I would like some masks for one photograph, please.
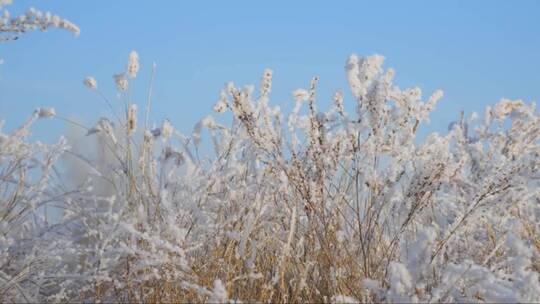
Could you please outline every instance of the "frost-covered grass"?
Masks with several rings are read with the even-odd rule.
[[[177,132],[166,119],[159,128],[150,129],[146,118],[139,123],[136,106],[129,98],[129,82],[138,72],[138,55],[132,51],[125,72],[114,76],[124,108],[124,116],[101,117],[92,128],[71,122],[83,130],[98,152],[90,153],[62,138],[55,146],[26,140],[33,123],[40,118],[60,118],[53,109],[39,108],[27,122],[13,133],[0,135],[1,250],[0,265],[2,283],[0,293],[3,301],[260,301],[289,302],[354,301],[373,302],[448,301],[527,302],[540,300],[539,266],[539,116],[533,105],[504,99],[485,112],[484,118],[462,116],[445,135],[432,134],[419,145],[414,137],[420,123],[426,120],[442,93],[436,92],[424,102],[418,88],[402,90],[392,84],[393,70],[382,70],[383,57],[349,58],[346,70],[356,106],[355,113],[345,113],[342,92],[336,92],[333,105],[326,113],[316,109],[316,77],[307,88],[294,91],[295,109],[286,115],[268,104],[273,72],[265,70],[258,93],[252,85],[240,88],[231,83],[222,91],[214,110],[220,114],[202,119],[188,136]],[[89,76],[83,83],[114,108],[98,90],[97,81]],[[142,108],[151,109],[151,93]],[[204,148],[204,142],[211,143],[212,150]]]
[[[420,143],[415,134],[443,94],[439,90],[424,101],[418,88],[400,89],[392,83],[393,71],[382,69],[383,56],[350,57],[345,68],[354,100],[345,102],[341,91],[335,94],[333,106],[324,112],[316,107],[317,77],[304,88],[293,91],[294,111],[283,113],[269,102],[273,71],[265,70],[259,88],[227,84],[213,110],[217,113],[201,120],[188,135],[178,132],[167,119],[153,129],[148,119],[152,98],[151,87],[144,103],[137,105],[131,101],[130,87],[139,70],[138,54],[131,52],[125,71],[114,75],[120,102],[100,93],[97,79],[88,76],[83,83],[99,101],[111,107],[111,117],[100,117],[92,127],[62,118],[51,108],[37,109],[27,122],[11,133],[0,133],[0,302],[86,301],[128,302],[258,302],[536,302],[540,300],[539,261],[540,239],[540,116],[534,104],[502,99],[480,117],[461,115],[445,135],[432,134]],[[83,132],[51,145],[27,140],[34,122],[41,119],[61,119]],[[348,105],[354,105],[354,112],[346,113]]]

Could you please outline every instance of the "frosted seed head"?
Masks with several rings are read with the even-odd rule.
[[[115,74],[113,77],[115,81],[117,88],[118,91],[126,91],[128,87],[128,81],[124,73],[121,74]]]
[[[336,91],[334,94],[334,99],[333,97],[334,105],[339,112],[344,112],[343,95],[344,94],[340,91]]]
[[[261,95],[266,96],[270,93],[272,84],[272,79],[273,71],[270,69],[265,69],[263,73],[261,85]]]
[[[131,51],[128,57],[127,71],[127,75],[132,78],[135,78],[138,72],[139,68],[139,57],[136,51]]]
[[[38,118],[47,118],[52,117],[56,115],[55,109],[53,108],[37,108],[35,111],[36,114]]]
[[[85,78],[83,83],[84,83],[85,86],[90,89],[93,90],[97,89],[97,82],[94,77],[89,76]]]
[[[214,105],[213,110],[218,113],[224,113],[226,111],[227,107],[227,103],[222,99],[221,99]]]
[[[294,91],[293,92],[293,96],[296,102],[306,101],[309,97],[309,93],[307,90],[303,89],[298,89]]]
[[[128,134],[132,134],[135,132],[137,123],[137,106],[136,104],[132,104],[129,108],[128,112],[127,129]]]
[[[162,137],[164,140],[170,138],[172,135],[174,131],[174,129],[172,125],[168,119],[167,119],[163,121],[161,129],[161,133]]]

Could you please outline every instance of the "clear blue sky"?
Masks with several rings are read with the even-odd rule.
[[[36,32],[24,36],[17,42],[0,45],[0,56],[6,60],[0,67],[0,119],[6,120],[8,129],[17,125],[38,106],[54,106],[61,115],[78,118],[88,124],[107,112],[107,107],[81,84],[86,74],[95,76],[101,89],[112,98],[116,97],[111,75],[123,69],[130,49],[137,50],[141,58],[141,70],[135,84],[135,101],[143,103],[153,60],[158,64],[152,121],[158,123],[165,117],[169,118],[180,131],[187,133],[198,120],[209,113],[223,85],[231,80],[239,84],[258,84],[263,69],[268,67],[274,70],[274,82],[271,102],[287,110],[292,107],[291,91],[308,85],[311,77],[318,74],[321,78],[318,96],[323,104],[328,104],[335,89],[348,89],[343,67],[349,54],[369,55],[377,52],[387,57],[386,66],[396,68],[396,82],[401,88],[417,84],[427,97],[434,89],[444,89],[445,95],[432,118],[431,130],[444,132],[449,122],[458,117],[459,110],[483,112],[485,106],[496,102],[502,97],[538,101],[540,96],[540,1],[346,1],[213,1],[79,1],[67,0],[31,1],[15,0],[9,10],[15,13],[31,6],[44,10],[50,10],[78,24],[83,31],[78,39],[64,31],[52,30],[47,33]],[[35,134],[61,134],[66,126],[58,122],[41,122]]]

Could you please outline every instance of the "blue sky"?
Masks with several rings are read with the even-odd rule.
[[[328,105],[335,89],[348,89],[343,66],[349,54],[368,55],[378,53],[388,58],[384,66],[396,69],[396,82],[401,88],[418,85],[426,97],[437,88],[446,93],[431,118],[430,130],[444,132],[449,122],[458,117],[460,110],[483,113],[485,106],[495,103],[502,97],[537,102],[540,97],[540,1],[344,1],[153,1],[76,1],[70,0],[30,1],[16,0],[8,9],[14,14],[30,6],[54,12],[78,24],[82,31],[78,39],[64,31],[54,30],[27,34],[14,43],[0,45],[0,57],[6,61],[0,68],[0,119],[6,120],[7,130],[17,126],[38,106],[54,106],[62,116],[76,118],[90,125],[107,112],[107,106],[81,84],[87,74],[95,77],[101,90],[111,98],[115,98],[112,74],[123,70],[129,51],[137,50],[141,59],[141,70],[134,84],[135,101],[142,104],[148,87],[152,61],[158,63],[152,121],[157,123],[168,117],[180,131],[187,133],[198,120],[209,113],[218,96],[219,91],[228,80],[240,84],[258,84],[263,68],[274,69],[274,81],[271,101],[286,110],[292,108],[291,90],[308,86],[311,76],[320,75],[319,98],[322,105]],[[49,138],[65,133],[66,124],[56,121],[43,121],[35,131],[36,136]]]

